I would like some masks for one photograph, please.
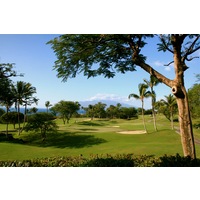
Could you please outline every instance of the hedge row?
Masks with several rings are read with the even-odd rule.
[[[90,158],[84,158],[83,156],[71,157],[56,157],[37,159],[18,161],[17,160],[11,161],[0,161],[0,167],[200,167],[200,159],[192,159],[189,157],[184,157],[177,154],[174,156],[170,155],[170,156],[167,155],[157,158],[151,155],[144,155],[136,156],[132,154],[119,154],[114,156],[110,155],[100,155],[102,156],[96,155],[90,156]]]

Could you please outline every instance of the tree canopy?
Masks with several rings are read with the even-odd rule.
[[[130,43],[134,43],[140,48],[144,47],[145,43],[144,40],[148,37],[152,37],[152,35],[140,35],[138,39],[138,35],[106,35],[102,34],[98,35],[86,35],[82,34],[80,35],[63,35],[48,42],[47,44],[51,44],[52,47],[58,59],[55,63],[54,69],[56,69],[58,73],[58,77],[63,79],[63,81],[67,81],[68,78],[76,77],[77,74],[82,73],[89,78],[99,75],[103,75],[108,78],[114,77],[116,72],[124,73],[127,71],[135,71],[135,66],[132,60],[132,51]],[[139,58],[144,61],[146,59],[142,54],[138,54]],[[100,64],[96,67],[92,64]]]
[[[65,122],[69,123],[69,121],[73,114],[77,112],[80,108],[80,104],[78,102],[68,101],[60,100],[62,101],[60,101],[52,107],[52,111],[53,110],[59,113],[59,114],[63,120],[64,125],[65,123]]]
[[[167,51],[174,54],[176,50],[174,47],[175,43],[179,43],[181,45],[180,54],[180,58],[184,72],[188,67],[186,62],[191,60],[196,57],[191,55],[195,52],[200,49],[200,35],[190,35],[182,34],[172,35],[132,34],[113,34],[109,35],[103,34],[93,34],[85,35],[87,34],[72,35],[62,35],[50,41],[46,44],[50,44],[58,59],[55,62],[54,69],[57,70],[57,76],[66,82],[70,78],[74,78],[77,74],[82,73],[89,78],[94,76],[103,75],[108,78],[114,77],[117,71],[118,72],[124,73],[128,71],[134,71],[136,64],[152,75],[157,77],[160,81],[171,87],[173,83],[171,80],[158,72],[145,62],[146,60],[146,55],[141,54],[141,50],[147,43],[147,38],[159,37],[160,41],[158,44],[158,51]],[[173,63],[174,61],[169,62]]]

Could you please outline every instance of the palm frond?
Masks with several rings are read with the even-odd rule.
[[[136,99],[140,99],[140,98],[137,94],[133,94],[133,93],[129,95],[128,98],[130,99],[132,97]]]

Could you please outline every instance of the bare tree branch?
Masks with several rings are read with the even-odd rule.
[[[164,66],[168,66],[173,63],[175,62],[173,61],[172,61],[169,63],[164,65]]]
[[[195,57],[187,58],[186,59],[187,61],[191,61],[192,60],[195,58],[199,58],[199,56],[193,56]]]

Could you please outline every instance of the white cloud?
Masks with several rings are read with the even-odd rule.
[[[169,66],[165,66],[164,70],[165,68],[165,71],[171,71],[171,67]]]
[[[95,95],[96,96],[91,97],[88,99],[87,100],[89,101],[100,100],[104,100],[119,101],[124,101],[124,100],[129,98],[127,97],[128,98],[124,97],[114,94],[109,94],[99,93]]]
[[[153,66],[159,67],[163,67],[165,71],[171,71],[172,66],[173,68],[173,63],[169,64],[171,65],[166,66],[167,63],[164,63],[159,61],[155,61],[154,63],[153,61]]]
[[[134,99],[136,98],[130,98],[129,100],[128,95],[126,96],[122,96],[115,94],[98,93],[97,94],[85,100],[88,101],[101,101],[105,100],[110,101],[114,101],[118,103],[122,103],[127,104],[134,107],[141,107],[141,101],[139,100]],[[150,101],[146,100],[145,100],[146,102],[145,108],[146,106],[146,108],[150,108]]]
[[[156,67],[160,67],[165,65],[163,63],[159,61],[156,61],[152,64],[155,65]]]

